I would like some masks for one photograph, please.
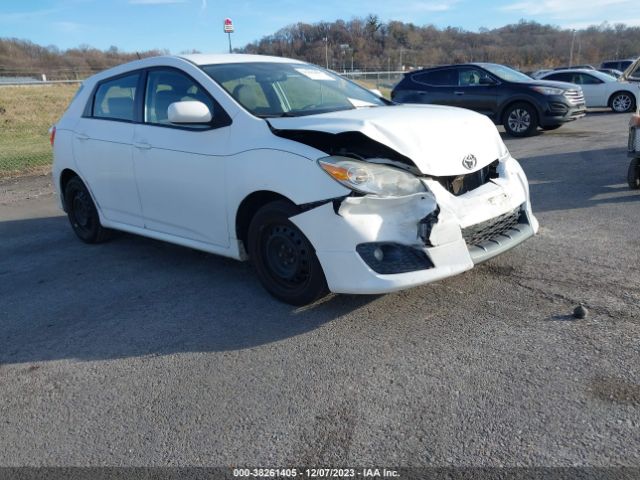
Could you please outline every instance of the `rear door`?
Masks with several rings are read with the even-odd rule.
[[[142,215],[135,181],[132,152],[132,143],[136,118],[139,113],[136,104],[140,91],[139,86],[141,75],[138,71],[102,81],[97,86],[83,117],[77,122],[73,143],[74,157],[81,175],[85,181],[104,217],[111,221],[136,226],[142,226]]]
[[[447,105],[453,105],[455,101],[454,98],[454,92],[458,84],[458,74],[456,68],[446,68],[436,69],[412,75],[412,80],[419,88],[415,102],[420,103]]]

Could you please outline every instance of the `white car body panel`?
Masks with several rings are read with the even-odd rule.
[[[609,107],[609,101],[614,93],[622,91],[630,92],[636,98],[636,105],[638,105],[638,100],[640,96],[639,84],[622,80],[612,81],[596,84],[579,84],[579,87],[582,88],[587,108],[600,108]],[[543,75],[541,79],[546,79],[550,75],[561,73],[581,73],[594,76],[593,71],[578,69],[568,70],[556,71]],[[594,75],[599,78],[597,73]]]
[[[487,117],[467,110],[437,106],[366,107],[345,111],[290,118],[259,119],[248,112],[196,65],[257,61],[307,64],[288,59],[242,55],[191,55],[182,57],[156,57],[113,68],[88,79],[56,127],[53,178],[60,195],[62,174],[66,169],[78,174],[90,191],[104,226],[239,259],[247,258],[236,228],[237,212],[243,201],[256,192],[273,192],[300,206],[313,205],[291,218],[314,246],[331,291],[345,293],[382,293],[430,282],[471,269],[475,262],[460,230],[484,222],[522,207],[534,234],[539,226],[531,210],[527,180],[518,163],[511,158],[494,125]],[[232,125],[205,131],[195,131],[81,117],[97,82],[129,71],[158,66],[174,67],[188,73],[218,102],[232,120]],[[352,196],[352,191],[329,177],[316,162],[329,154],[323,150],[276,135],[272,129],[333,133],[358,132],[412,160],[429,191],[404,197]],[[434,265],[431,269],[384,275],[374,272],[355,250],[357,245],[368,242],[394,242],[424,251]],[[465,175],[484,167],[499,159],[498,177],[463,195],[453,196],[434,177]],[[417,234],[418,223],[437,209],[437,221],[431,229],[427,246]],[[478,161],[471,171],[464,167],[461,160],[472,153]]]

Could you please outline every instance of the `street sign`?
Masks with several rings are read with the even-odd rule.
[[[234,28],[232,20],[230,18],[226,18],[224,21],[224,33],[232,33],[234,32]]]

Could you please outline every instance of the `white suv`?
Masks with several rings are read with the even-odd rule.
[[[512,158],[493,124],[484,116],[467,110],[437,106],[398,106],[327,70],[295,60],[249,55],[189,55],[181,57],[157,57],[133,62],[101,73],[86,81],[55,128],[53,179],[74,231],[86,243],[102,241],[109,228],[126,231],[242,260],[250,258],[264,287],[277,298],[295,305],[311,303],[328,292],[381,293],[415,286],[460,273],[519,244],[539,229],[531,209],[527,180],[518,162]]]

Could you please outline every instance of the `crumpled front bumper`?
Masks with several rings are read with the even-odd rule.
[[[517,162],[510,158],[499,165],[499,177],[475,189],[457,197],[451,194],[435,180],[424,180],[430,192],[395,198],[383,198],[368,196],[346,198],[336,205],[330,202],[304,212],[291,218],[312,243],[324,271],[330,290],[337,293],[385,293],[439,280],[471,269],[474,265],[511,249],[537,232],[538,223],[531,211],[526,176]],[[375,266],[376,260],[363,254],[362,245],[371,245],[374,251],[377,245],[393,250],[415,252],[418,259],[423,258],[426,268],[398,273],[379,273],[386,270]],[[495,237],[478,234],[475,227],[486,225],[497,229],[495,219],[517,214],[517,223],[510,219],[506,231],[503,227]],[[468,246],[464,236],[480,243]]]

